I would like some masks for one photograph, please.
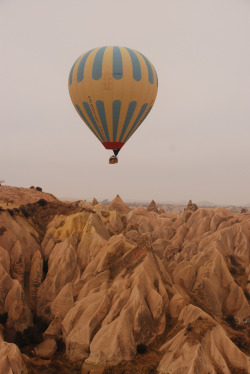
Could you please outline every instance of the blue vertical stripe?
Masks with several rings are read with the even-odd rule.
[[[92,131],[95,136],[97,136],[100,141],[101,139],[99,137],[94,131],[92,127],[87,119],[80,108],[76,103],[75,106],[75,107],[77,111],[83,120],[89,128]]]
[[[124,141],[125,143],[127,140],[133,132],[139,122],[145,111],[148,105],[146,102],[145,104],[143,104],[139,113],[135,121],[126,137]]]
[[[123,72],[122,57],[120,48],[116,46],[114,46],[113,49],[113,75],[114,79],[118,80],[122,78],[123,76]]]
[[[130,102],[126,116],[122,130],[119,140],[119,142],[122,142],[122,140],[125,134],[132,117],[134,113],[137,103],[136,101],[131,101],[133,102]]]
[[[125,49],[129,52],[131,58],[133,70],[133,77],[136,81],[140,81],[141,79],[141,68],[139,60],[137,56],[134,51],[128,48]]]
[[[113,102],[113,142],[116,142],[117,133],[119,121],[120,114],[121,102],[120,100],[116,100],[114,101]]]
[[[152,108],[152,106],[150,107],[149,108],[144,118],[143,119],[144,121],[145,119],[148,115],[150,112]]]
[[[103,135],[101,133],[95,120],[89,105],[87,102],[83,102],[83,105],[88,116],[91,122],[99,135],[103,142],[105,141]]]
[[[140,53],[140,54],[144,60],[147,66],[148,72],[148,79],[151,84],[153,84],[154,80],[152,67],[151,66],[147,58],[143,55],[139,52],[137,53]]]
[[[106,136],[107,141],[110,142],[109,134],[107,124],[105,112],[105,107],[103,101],[99,100],[97,102],[96,100],[96,105],[100,119],[101,122]]]
[[[88,51],[82,58],[79,64],[77,72],[77,81],[80,82],[83,80],[84,76],[84,72],[85,64],[89,55],[93,50],[93,49],[89,51]]]
[[[74,63],[71,69],[69,76],[69,85],[73,84],[72,83],[73,75],[74,68],[79,58],[74,62]]]
[[[95,58],[94,59],[93,67],[92,72],[92,77],[94,80],[98,80],[101,78],[102,74],[102,68],[103,58],[106,47],[101,47],[96,54]]]
[[[144,117],[140,119],[139,123],[137,124],[137,128],[136,126],[131,134],[130,132],[130,134],[126,140],[127,142],[128,140],[133,134],[136,130],[146,118],[151,110],[152,109],[152,105],[147,111],[147,112]]]

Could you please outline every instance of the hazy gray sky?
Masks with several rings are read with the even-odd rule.
[[[85,0],[0,0],[0,46],[1,50],[0,67],[1,76],[0,105],[1,142],[0,151],[0,179],[5,179],[6,184],[27,187],[31,185],[40,186],[59,197],[111,199],[118,193],[125,200],[139,200],[174,201],[192,199],[196,201],[207,200],[217,203],[246,204],[250,202],[250,6],[249,0]],[[138,50],[148,57],[155,67],[159,77],[159,89],[155,105],[149,116],[120,152],[118,165],[108,165],[108,159],[111,153],[104,148],[80,119],[69,98],[67,82],[70,69],[77,57],[90,49],[105,45],[116,45],[125,46]]]

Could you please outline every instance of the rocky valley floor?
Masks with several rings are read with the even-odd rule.
[[[249,301],[250,289],[250,213],[235,213],[224,208],[199,208],[190,202],[181,214],[163,212],[152,202],[147,209],[140,207],[131,210],[118,195],[108,206],[94,200],[92,204],[82,201],[70,203],[60,201],[50,194],[48,200],[41,190],[35,199],[23,204],[13,198],[11,206],[6,198],[0,212],[0,374],[73,373],[154,374],[211,374],[250,373],[250,335],[249,331],[250,315]]]

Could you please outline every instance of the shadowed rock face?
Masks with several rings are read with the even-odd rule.
[[[189,210],[194,212],[194,211],[198,210],[198,206],[196,204],[192,203],[192,200],[189,200],[189,201],[186,208],[185,207],[184,211]]]
[[[152,211],[158,213],[159,211],[158,212],[157,206],[154,200],[152,200],[147,209],[147,211],[151,212]]]
[[[92,205],[97,205],[98,203],[97,199],[95,198],[93,198],[92,203]]]
[[[250,312],[248,300],[249,296],[250,264],[250,214],[235,214],[223,208],[186,209],[181,215],[160,213],[153,210],[148,211],[141,207],[131,211],[118,195],[108,207],[95,201],[73,214],[55,216],[49,223],[41,243],[32,223],[32,218],[0,212],[0,227],[4,227],[0,236],[0,314],[8,313],[3,335],[11,326],[17,331],[22,331],[33,324],[31,311],[47,321],[48,327],[44,334],[45,341],[35,348],[38,356],[51,359],[56,349],[55,339],[62,339],[65,344],[65,354],[68,360],[81,366],[84,373],[96,368],[101,372],[103,367],[109,367],[108,372],[144,373],[148,370],[160,373],[223,373],[240,372],[250,373],[248,327]],[[4,342],[3,337],[0,341],[1,363],[9,370],[19,366],[27,373],[17,346]],[[143,355],[137,354],[137,346],[146,347]],[[23,356],[28,366],[35,360]],[[8,350],[13,352],[10,361]]]

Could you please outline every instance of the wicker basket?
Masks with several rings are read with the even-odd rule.
[[[114,164],[118,163],[118,158],[114,156],[111,156],[109,159],[109,164]]]

